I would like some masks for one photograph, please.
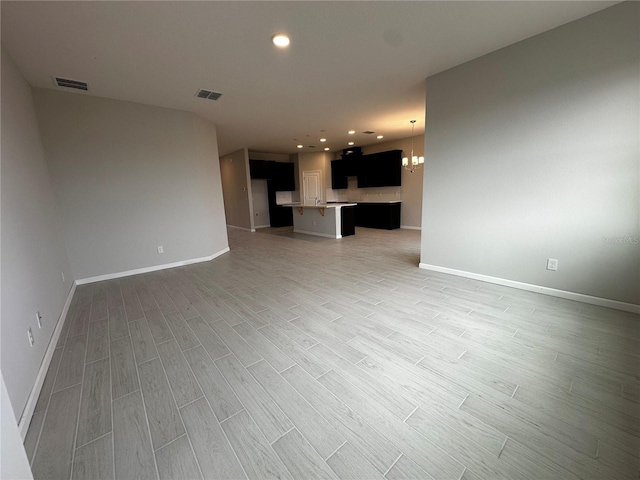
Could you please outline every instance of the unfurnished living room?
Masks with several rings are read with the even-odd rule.
[[[635,1],[415,1],[267,1],[34,2],[1,0],[1,313],[0,328],[1,410],[0,479],[405,479],[472,480],[476,479],[640,479],[640,3]]]

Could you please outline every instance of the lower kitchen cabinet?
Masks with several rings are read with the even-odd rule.
[[[381,202],[379,203],[357,203],[355,219],[356,226],[363,227],[383,229],[388,229],[388,230],[400,228],[401,210],[401,202]]]

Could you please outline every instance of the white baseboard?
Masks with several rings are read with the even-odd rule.
[[[255,232],[255,228],[248,228],[231,225],[227,224],[227,228],[241,230],[250,232],[254,233]]]
[[[531,284],[495,277],[428,264],[423,263],[419,263],[420,268],[482,281],[533,292],[604,307],[640,314],[640,305],[633,304],[609,299],[598,297],[567,291]]]
[[[62,331],[62,329],[68,313],[72,299],[76,289],[76,281],[72,285],[64,305],[53,332],[37,375],[26,404],[18,423],[18,428],[23,441],[25,438],[47,373],[55,350]]]
[[[213,255],[166,264],[158,265],[136,269],[91,277],[77,280],[75,282],[79,285],[118,278],[145,273],[192,264],[209,261],[231,250],[227,247],[213,254]]]
[[[401,225],[400,228],[403,229],[416,230],[421,231],[421,227],[417,226],[415,226]]]
[[[260,226],[255,226],[256,231],[257,229],[270,228],[270,225],[258,225]]]
[[[334,235],[328,234],[309,231],[297,230],[294,227],[294,233],[298,233],[310,235],[319,236],[328,238],[337,239],[342,238],[342,236],[340,235]]]

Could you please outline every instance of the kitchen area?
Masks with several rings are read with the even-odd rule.
[[[422,193],[422,172],[412,173],[401,167],[403,153],[410,150],[412,138],[409,138],[361,148],[353,147],[336,153],[324,152],[301,152],[294,154],[278,154],[250,151],[245,149],[220,158],[228,227],[254,231],[265,228],[282,229],[290,228],[297,233],[337,239],[355,234],[358,227],[392,230],[400,228],[420,229]],[[227,210],[227,192],[230,198],[235,195]]]

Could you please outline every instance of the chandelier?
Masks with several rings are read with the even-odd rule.
[[[410,122],[412,125],[411,154],[411,160],[409,160],[409,157],[402,157],[402,166],[406,169],[412,174],[424,164],[424,156],[418,156],[420,157],[414,155],[414,131],[416,120],[411,120]]]

